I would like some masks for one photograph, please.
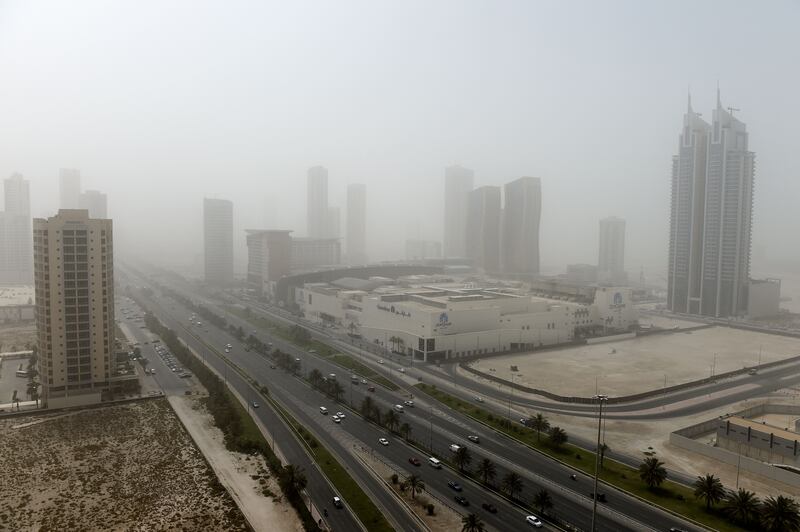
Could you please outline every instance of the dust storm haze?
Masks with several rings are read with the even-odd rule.
[[[30,179],[33,216],[52,216],[58,207],[58,168],[80,168],[83,188],[106,192],[119,254],[195,270],[202,261],[202,199],[207,196],[233,200],[236,270],[240,276],[246,267],[244,228],[280,228],[306,234],[306,171],[316,164],[328,168],[330,204],[341,208],[343,228],[348,183],[365,183],[367,192],[367,254],[371,260],[401,259],[406,238],[442,239],[443,168],[456,163],[475,170],[475,185],[501,185],[525,175],[542,178],[541,271],[561,271],[566,263],[597,261],[597,219],[613,215],[627,219],[626,268],[637,275],[641,267],[652,281],[663,277],[666,269],[672,156],[676,153],[689,90],[694,108],[710,120],[719,85],[722,103],[746,124],[757,163],[753,223],[753,271],[769,273],[799,264],[800,174],[797,150],[800,47],[797,42],[798,2],[692,2],[324,2],[0,2],[0,176],[18,172]]]

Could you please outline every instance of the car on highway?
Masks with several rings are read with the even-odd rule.
[[[421,465],[421,461],[418,458],[414,457],[410,457],[408,460],[409,463],[413,465],[418,467]]]
[[[479,396],[475,396],[474,399],[475,401],[479,403],[483,403],[484,401],[484,399],[483,398]]]
[[[474,443],[480,443],[479,437],[476,435],[469,435],[466,438]]]
[[[258,402],[254,401],[252,403],[253,408],[259,408],[259,406],[260,406]]]
[[[688,532],[684,529],[683,529],[675,527],[671,527],[669,530],[669,532]]]
[[[405,368],[400,368],[399,370],[401,373],[405,373]]]
[[[448,486],[449,487],[455,491],[460,492],[463,490],[462,486],[457,482],[452,480],[447,482]]]
[[[389,444],[389,440],[385,438],[379,438],[378,442],[382,445],[384,446],[388,446]]]
[[[460,495],[455,495],[454,499],[457,503],[463,506],[469,506],[469,502],[465,497]]]
[[[413,400],[407,400],[402,403],[406,406],[410,407],[414,407],[415,405]]]
[[[534,515],[528,515],[525,519],[528,524],[536,528],[542,528],[543,526],[542,522],[539,518]]]
[[[334,423],[339,423],[341,422],[341,418],[337,415],[334,414],[331,418]]]
[[[598,492],[597,497],[597,501],[599,502],[603,502],[603,503],[607,502],[606,494],[602,492]],[[594,500],[594,495],[596,495],[592,492],[589,493],[589,498]]]
[[[362,378],[361,380],[361,384],[367,384],[367,380]]]
[[[482,508],[486,511],[493,514],[498,512],[497,511],[497,507],[490,503],[485,502],[482,504]]]
[[[326,415],[328,414],[328,410],[326,407],[322,406],[319,408],[321,414]]]
[[[384,364],[384,362],[381,358],[378,362],[380,364]]]
[[[373,386],[369,386],[368,389],[369,392],[375,392],[375,387]]]
[[[404,408],[402,405],[396,404],[393,408],[395,412],[402,413],[404,412]]]
[[[343,504],[341,500],[338,496],[334,496],[332,502],[335,508],[341,509],[343,506]]]
[[[335,415],[341,419],[344,419],[346,417],[344,413],[340,411],[340,412],[335,413],[337,414]]]

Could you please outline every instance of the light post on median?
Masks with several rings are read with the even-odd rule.
[[[602,422],[602,404],[608,400],[608,395],[597,394],[592,398],[597,400],[599,407],[598,426],[597,441],[596,454],[594,478],[593,501],[592,518],[590,532],[595,532],[597,504],[598,492],[597,493],[600,459],[601,430]]]

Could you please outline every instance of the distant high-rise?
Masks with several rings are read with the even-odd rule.
[[[29,284],[33,282],[33,258],[32,225],[30,207],[29,181],[25,180],[20,174],[15,174],[9,178],[4,180],[4,211],[0,213],[0,283],[11,284]]]
[[[329,207],[325,230],[325,238],[341,238],[341,209],[338,207]]]
[[[538,274],[540,270],[539,237],[541,210],[541,179],[534,177],[523,177],[504,185],[505,203],[502,215],[502,231],[501,238],[502,260],[502,270],[507,273]]]
[[[88,210],[91,218],[103,219],[108,218],[107,211],[107,195],[95,190],[88,190],[80,194],[79,199],[79,208]]]
[[[294,271],[304,271],[313,270],[323,266],[329,266],[341,264],[341,244],[339,239],[329,238],[316,239],[312,238],[292,238],[291,261],[291,269]]]
[[[466,244],[466,256],[473,260],[474,266],[487,272],[498,272],[500,264],[500,229],[501,207],[501,188],[496,186],[484,186],[469,192],[469,205],[465,235],[469,235]]]
[[[233,281],[233,203],[228,200],[204,198],[204,247],[205,281],[210,284],[219,285],[224,285]]]
[[[329,231],[327,227],[330,217],[328,205],[328,172],[326,168],[321,166],[316,166],[308,169],[307,182],[307,236],[311,238],[324,238],[329,236]]]
[[[98,402],[101,393],[111,388],[116,374],[115,343],[113,233],[112,221],[91,219],[86,210],[61,210],[55,217],[33,220],[35,280],[35,297],[39,363],[44,402],[52,407],[58,401],[76,401],[78,395]]]
[[[274,283],[284,276],[289,274],[291,270],[292,248],[291,230],[247,230],[246,238],[248,253],[247,282],[263,295],[272,295]]]
[[[613,282],[623,282],[626,278],[624,261],[625,239],[625,230],[626,224],[625,220],[613,216],[607,218],[601,219],[599,223],[599,246],[598,275],[603,280]]]
[[[474,186],[474,172],[469,169],[456,165],[445,168],[444,226],[443,252],[445,257],[465,257],[467,249],[466,245],[467,237],[467,215],[469,207],[469,201],[468,197]]]
[[[668,307],[674,311],[718,317],[736,316],[746,313],[750,260],[754,165],[755,154],[748,150],[748,137],[745,124],[733,117],[733,110],[724,109],[717,91],[717,108],[713,111],[711,126],[701,119],[689,102],[680,139],[679,154],[673,157],[668,282]]]
[[[347,263],[355,265],[359,265],[367,263],[366,250],[366,186],[362,184],[350,184],[347,189],[346,247],[347,251]]]
[[[80,176],[80,171],[76,169],[61,168],[60,171],[60,209],[76,209],[80,208],[81,181]]]

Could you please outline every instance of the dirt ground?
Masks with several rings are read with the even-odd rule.
[[[266,498],[266,493],[271,493],[279,496],[281,492],[276,479],[271,476],[263,457],[231,452],[224,447],[224,435],[213,423],[213,419],[195,396],[171,396],[169,401],[208,461],[219,479],[236,501],[256,531],[302,531],[303,527],[294,509],[286,502],[278,498]]]
[[[246,521],[229,494],[219,482],[165,400],[148,400],[65,413],[43,414],[0,419],[0,525],[0,529],[54,531],[106,530],[117,531],[176,530],[247,530]]]
[[[599,344],[489,358],[473,362],[473,367],[508,380],[511,376],[510,366],[515,365],[519,369],[514,374],[514,382],[564,395],[591,396],[597,393],[618,396],[633,394],[708,377],[712,369],[717,374],[757,364],[760,356],[762,364],[800,354],[800,341],[794,338],[719,327],[700,330],[661,334]]]

